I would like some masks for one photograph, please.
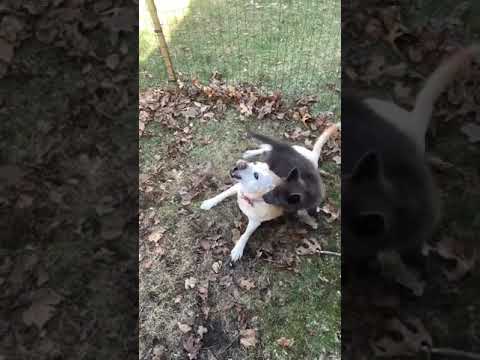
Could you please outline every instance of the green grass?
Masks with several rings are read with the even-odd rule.
[[[253,3],[249,0],[234,1],[192,0],[181,18],[170,18],[164,14],[160,13],[166,20],[167,39],[176,71],[188,78],[196,77],[206,82],[214,70],[220,72],[226,80],[236,83],[243,82],[253,83],[271,90],[280,90],[286,94],[298,96],[310,94],[320,94],[320,101],[325,111],[338,109],[339,97],[335,92],[327,90],[327,83],[340,87],[340,0],[324,0],[316,2],[309,0],[296,0],[272,2],[264,0],[258,0]],[[156,47],[156,39],[150,28],[145,28],[140,30],[140,88],[145,88],[165,85],[166,73],[163,62]],[[142,11],[140,16],[148,16],[147,11]]]
[[[332,354],[339,355],[340,336],[340,292],[341,286],[339,277],[340,269],[340,262],[335,258],[324,259],[314,258],[302,262],[299,274],[276,273],[273,277],[273,298],[269,305],[263,311],[263,339],[265,350],[275,359],[282,359],[319,358],[323,354]],[[277,344],[277,340],[282,337],[294,340],[293,346],[286,350]]]

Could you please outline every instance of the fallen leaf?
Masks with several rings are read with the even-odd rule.
[[[335,209],[330,203],[325,203],[320,209],[323,213],[327,215],[326,220],[329,223],[331,223],[335,221],[339,218],[340,214],[340,210]]]
[[[49,276],[47,272],[43,266],[41,266],[38,268],[37,279],[37,286],[41,286],[45,284],[49,279]]]
[[[202,249],[206,251],[210,249],[211,245],[209,241],[204,239],[203,239],[201,240],[200,241],[200,245]]]
[[[198,290],[199,295],[204,302],[207,300],[208,296],[208,288],[206,287],[200,286],[199,285]]]
[[[120,61],[120,59],[118,55],[116,54],[112,54],[108,56],[105,61],[108,68],[112,69],[110,70],[115,70],[117,67]]]
[[[207,328],[202,326],[201,324],[198,328],[197,333],[200,337],[200,338],[204,338],[203,337],[208,331],[208,329]]]
[[[448,260],[455,260],[455,265],[452,269],[448,268],[443,271],[449,281],[456,281],[462,278],[475,266],[478,256],[477,251],[471,249],[462,242],[463,241],[449,236],[445,236],[429,250],[434,251],[440,256]]]
[[[212,264],[212,268],[215,273],[218,273],[221,268],[222,264],[222,262],[221,261],[217,261]]]
[[[469,142],[474,143],[480,141],[480,125],[475,124],[471,123],[467,123],[461,127],[461,131],[468,137]]]
[[[307,255],[311,255],[316,254],[321,252],[322,248],[321,244],[314,238],[310,238],[308,239],[303,239],[303,243],[296,249],[296,253],[301,256]]]
[[[277,340],[277,344],[284,348],[290,348],[294,343],[294,339],[290,339],[283,337],[282,337]]]
[[[192,329],[192,327],[187,324],[183,324],[179,322],[177,324],[181,332],[185,334],[186,333],[190,332]]]
[[[197,280],[195,277],[191,277],[186,279],[185,280],[185,289],[192,289],[196,286]]]
[[[0,39],[0,60],[5,61],[3,62],[9,63],[12,61],[14,54],[14,49],[13,45],[6,41],[1,38]]]
[[[256,287],[255,284],[256,283],[252,280],[250,280],[243,278],[242,278],[239,283],[240,288],[241,288],[248,291]]]
[[[183,346],[184,348],[187,352],[188,359],[193,360],[197,359],[198,354],[201,348],[201,341],[193,335],[190,335],[188,338],[183,341]]]
[[[61,303],[62,297],[50,289],[44,288],[35,292],[32,298],[32,302],[29,308],[23,312],[22,317],[25,324],[29,326],[34,324],[41,330],[46,323],[53,317],[55,310],[55,305]]]
[[[151,233],[148,237],[148,241],[152,242],[153,243],[158,243],[167,229],[163,228],[164,227],[160,228]]]
[[[426,330],[422,322],[418,319],[410,319],[401,321],[397,318],[391,318],[385,325],[386,329],[382,329],[382,333],[385,335],[372,342],[373,348],[376,356],[380,358],[387,358],[408,357],[414,355],[418,355],[425,347],[429,349],[432,345],[432,340],[430,335]],[[395,333],[395,337],[391,335]]]
[[[255,347],[257,342],[256,337],[256,330],[254,329],[243,329],[245,330],[240,330],[240,344],[247,348],[251,347]]]

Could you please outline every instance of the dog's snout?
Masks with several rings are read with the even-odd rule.
[[[246,169],[248,164],[247,163],[246,161],[242,160],[238,160],[234,169],[235,170],[242,170]]]

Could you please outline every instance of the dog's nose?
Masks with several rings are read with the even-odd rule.
[[[234,169],[235,170],[242,170],[247,168],[248,164],[246,161],[242,160],[238,160]]]

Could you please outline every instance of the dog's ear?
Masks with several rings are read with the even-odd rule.
[[[289,173],[286,179],[287,182],[293,181],[297,181],[298,180],[300,175],[299,172],[298,168],[293,168]]]
[[[384,234],[387,230],[387,223],[384,214],[377,212],[366,212],[362,213],[355,217],[354,223],[354,227],[356,235],[363,237],[378,237]]]
[[[352,181],[358,182],[368,180],[374,180],[378,179],[381,173],[381,165],[379,157],[376,152],[368,152],[358,161],[353,170],[352,175]]]
[[[293,193],[288,195],[287,201],[289,205],[295,205],[301,202],[302,197],[301,194],[297,193]]]

